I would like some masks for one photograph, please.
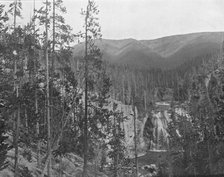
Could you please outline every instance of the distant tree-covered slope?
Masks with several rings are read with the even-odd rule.
[[[175,100],[182,101],[186,100],[188,92],[187,91],[191,77],[198,69],[203,64],[217,60],[219,57],[222,36],[222,32],[207,32],[205,33],[198,33],[172,36],[151,40],[143,40],[139,41],[134,39],[114,40],[103,39],[96,42],[103,54],[103,58],[107,64],[107,71],[112,81],[111,95],[114,99],[119,100],[126,104],[131,104],[133,94],[138,98],[140,107],[143,108],[148,106],[158,98],[163,99],[163,92],[165,93],[167,89],[171,89]],[[74,65],[74,70],[81,63],[79,59],[83,57],[84,52],[82,42],[74,47],[73,52],[73,57],[70,64]]]
[[[196,33],[180,35],[170,36],[152,40],[139,40],[131,39],[115,40],[103,39],[97,42],[97,44],[101,50],[103,54],[103,59],[112,63],[124,64],[136,67],[142,69],[158,68],[165,69],[172,69],[190,60],[202,57],[216,53],[220,51],[221,42],[223,34],[222,32],[205,32],[201,33]],[[74,47],[74,56],[83,56],[84,48],[83,44],[81,43]]]

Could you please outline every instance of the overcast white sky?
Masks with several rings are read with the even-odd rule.
[[[103,38],[116,39],[130,38],[141,39],[152,39],[165,36],[187,33],[209,31],[224,31],[224,0],[95,0],[99,7],[100,13],[100,22],[102,30]],[[68,12],[66,16],[67,23],[71,25],[75,32],[79,32],[82,27],[84,21],[80,14],[81,8],[85,8],[87,0],[63,0]],[[30,17],[33,4],[33,0],[22,0],[25,12],[23,15],[25,20]],[[43,0],[36,0],[37,5]],[[1,2],[10,0],[0,0]]]

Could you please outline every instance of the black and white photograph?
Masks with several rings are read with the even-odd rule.
[[[214,177],[224,177],[224,0],[0,0],[0,177]]]

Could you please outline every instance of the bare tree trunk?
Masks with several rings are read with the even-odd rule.
[[[135,97],[137,94],[137,90],[136,79],[136,75],[133,75],[134,87],[134,93]]]
[[[18,159],[19,149],[18,145],[19,137],[20,126],[19,128],[20,124],[20,106],[19,104],[17,112],[16,127],[15,142],[15,160],[14,169],[15,171],[14,176],[17,177],[19,176],[18,171]]]
[[[52,47],[53,51],[52,49],[53,53],[52,62],[52,74],[54,74],[54,71],[55,67],[54,69],[55,55],[55,0],[53,0],[53,42]]]
[[[55,68],[55,62],[54,64],[55,60],[55,0],[53,0],[53,5],[52,3],[53,9],[53,35],[52,50],[52,54],[50,55],[50,59],[49,59],[48,60],[49,64],[48,62],[48,75],[52,77],[53,79],[54,75]],[[49,108],[49,104],[51,107],[54,106],[54,100],[53,93],[53,89],[51,89],[49,88],[48,106]],[[54,109],[50,108],[52,109],[48,108],[51,110],[49,112],[50,120],[50,126],[51,124],[54,125],[51,122],[51,120],[54,120]],[[52,133],[53,134],[54,134],[52,129],[51,130],[51,125],[50,127],[50,137]],[[53,136],[51,138],[51,145],[54,141],[54,138],[52,138]],[[51,164],[51,157],[49,160],[49,164]],[[49,169],[50,168],[52,167],[48,167],[48,171]],[[49,55],[48,57],[49,58]]]
[[[114,159],[114,177],[118,177],[118,154],[115,154]],[[114,116],[114,126],[113,135],[115,139],[117,136],[117,125],[115,124],[117,124],[116,120],[116,116]]]
[[[144,90],[144,103],[145,113],[147,109],[147,97],[146,90]]]
[[[118,127],[117,132],[119,136],[120,139],[121,131],[121,124],[120,115],[118,118]],[[117,165],[120,165],[120,155],[118,152],[117,157]],[[120,169],[117,170],[118,172],[118,177],[120,174],[118,170]],[[119,151],[120,153],[120,150]]]
[[[18,177],[19,173],[18,175],[18,148],[19,132],[19,128],[20,124],[19,126],[20,120],[20,106],[19,104],[16,112],[15,115],[15,134],[14,138],[15,154],[14,171],[14,176],[17,177]],[[19,94],[18,86],[16,82],[17,82],[17,58],[18,57],[14,56],[15,61],[14,62],[14,91],[16,91],[16,98],[18,98]],[[14,12],[14,31],[15,33],[16,23],[16,19],[17,15],[16,14],[17,4],[17,0],[15,0],[14,3],[15,3]]]
[[[122,131],[125,132],[125,126],[124,121],[120,122],[122,123]],[[121,106],[121,112],[123,112],[123,108]],[[121,126],[120,125],[120,127],[121,127]]]
[[[39,137],[40,133],[40,125],[39,125],[40,123],[40,119],[38,113],[38,102],[37,89],[35,89],[35,115],[37,116],[36,129],[37,146],[37,167],[40,167],[40,141]],[[37,74],[37,58],[34,65],[35,75],[36,76]],[[34,30],[35,32],[35,28],[34,26]],[[34,1],[35,3],[35,0]]]
[[[36,131],[37,135],[37,166],[40,167],[40,118],[38,114],[39,114],[38,107],[38,103],[37,88],[35,91],[35,113],[37,117]],[[38,70],[37,69],[37,58],[34,67],[35,65],[35,75],[36,75]]]
[[[126,102],[125,97],[125,75],[123,75],[122,80],[122,98],[123,104],[125,104],[125,100]]]
[[[62,112],[63,110],[62,114],[61,129],[61,134],[60,132],[57,142],[56,140],[56,145],[59,144],[60,140],[60,137],[64,136],[63,135],[65,121],[64,120],[65,111],[64,107],[65,103],[65,95],[63,95],[62,98]],[[62,82],[64,83],[65,76],[64,71],[63,69],[62,74]],[[64,157],[60,156],[60,166],[64,165],[63,164],[63,158]],[[63,171],[61,168],[59,176],[62,177],[63,177]],[[74,114],[76,114],[75,112]]]
[[[16,122],[16,126],[15,141],[15,165],[14,163],[15,175],[14,173],[15,177],[19,176],[18,175],[18,160],[19,150],[18,152],[19,148],[19,144],[18,146],[19,140],[20,124],[20,102],[17,108]],[[18,84],[14,85],[16,86],[16,98],[20,97],[19,96],[19,88]],[[15,60],[15,77],[17,80],[16,72],[17,74],[17,63]]]
[[[135,160],[136,172],[135,170],[136,177],[138,177],[138,159],[137,144],[137,139],[136,124],[136,113],[135,108],[136,108],[133,102],[133,106],[134,120],[134,137],[135,151]]]
[[[89,9],[89,2],[88,0],[87,11],[86,9],[85,26],[85,107],[84,124],[84,150],[83,148],[84,155],[84,159],[83,172],[82,176],[85,177],[87,176],[87,170],[88,146],[88,142],[87,144],[88,138],[88,58],[87,39],[88,31],[87,24]]]
[[[37,121],[36,127],[37,139],[37,165],[39,168],[40,164],[40,141],[39,137],[40,133],[40,128],[39,121],[40,123],[39,117],[40,116],[38,116]],[[37,95],[35,92],[35,114],[38,115],[38,103],[37,99]]]
[[[38,101],[37,90],[35,90],[35,114],[37,117],[36,130],[37,146],[37,167],[40,167],[40,137],[39,139],[40,131],[40,119],[38,113]],[[37,73],[37,69],[35,67],[35,73]]]
[[[128,102],[127,104],[131,104],[131,91],[132,93],[131,86],[131,78],[128,72],[127,82],[128,82],[127,86],[128,84],[128,92],[127,90],[128,94],[127,93],[128,97],[127,95]]]
[[[50,111],[50,107],[49,100],[50,102],[49,93],[49,66],[48,49],[48,25],[47,21],[48,17],[48,0],[46,0],[46,20],[45,24],[46,36],[46,47],[45,51],[46,63],[46,82],[47,88],[46,87],[47,96],[46,94],[47,102],[47,149],[49,150],[47,150],[49,158],[48,167],[48,177],[51,177],[51,126]]]
[[[26,132],[28,135],[28,118],[27,113],[27,109],[26,106],[24,111],[25,111],[24,115],[25,113],[25,126]]]

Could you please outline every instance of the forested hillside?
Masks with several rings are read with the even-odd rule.
[[[194,33],[196,34],[191,34],[167,37],[159,39],[146,41],[138,41],[133,39],[121,40],[107,40],[103,39],[99,41],[96,41],[96,45],[103,51],[103,60],[105,60],[108,74],[113,84],[112,85],[111,95],[114,99],[119,100],[126,104],[131,104],[132,95],[134,94],[141,108],[150,106],[152,102],[161,100],[167,89],[172,90],[175,101],[186,101],[189,87],[189,82],[191,79],[193,74],[195,74],[201,65],[208,63],[213,63],[220,55],[221,45],[220,38],[222,33]],[[82,59],[80,57],[83,53],[83,43],[74,46],[73,52],[74,60],[71,61],[76,69]],[[130,51],[134,53],[134,55],[130,56],[129,55],[120,57],[120,53],[129,53]],[[144,53],[148,53],[146,59],[135,50],[140,50]],[[151,56],[155,54],[157,56]]]

